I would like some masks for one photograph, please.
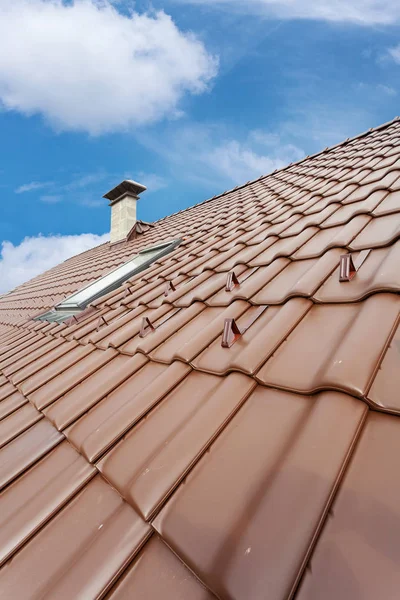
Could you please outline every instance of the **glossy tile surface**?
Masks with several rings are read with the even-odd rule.
[[[267,586],[270,600],[287,597],[298,579],[300,569],[327,505],[366,410],[366,406],[352,398],[333,393],[325,393],[313,398],[288,394],[258,387],[200,462],[154,521],[157,530],[182,560],[197,572],[208,587],[220,597],[229,598],[260,597]]]
[[[107,597],[108,600],[130,600],[134,598],[140,600],[149,600],[159,598],[174,600],[212,600],[216,597],[202,585],[187,568],[157,536],[153,535],[110,593]]]
[[[323,389],[336,389],[364,397],[380,366],[381,360],[398,321],[400,310],[400,297],[393,294],[378,294],[370,297],[360,304],[355,303],[327,305],[314,305],[298,326],[278,349],[274,355],[258,372],[256,377],[259,382],[268,385],[308,393]]]
[[[0,565],[20,546],[30,537],[64,504],[95,474],[95,469],[88,464],[65,440],[48,454],[44,458],[0,495]]]
[[[16,558],[3,566],[0,570],[0,592],[5,597],[50,597],[64,598],[78,597],[95,598],[109,586],[112,579],[127,563],[144,542],[149,534],[149,528],[119,496],[98,475],[43,529],[19,552]],[[108,551],[112,547],[112,555]]]
[[[373,600],[377,598],[397,598],[400,574],[398,567],[400,557],[399,532],[400,483],[398,477],[393,475],[393,460],[399,449],[400,442],[397,419],[389,416],[371,413],[368,419],[352,461],[333,506],[331,514],[317,544],[297,596],[298,600],[335,600],[339,598],[346,600]]]
[[[199,373],[192,373],[166,397],[160,405],[102,460],[99,466],[100,470],[121,495],[137,509],[145,519],[151,517],[157,509],[208,447],[241,405],[247,398],[255,384],[251,379],[239,374],[232,374],[224,378],[215,377]]]

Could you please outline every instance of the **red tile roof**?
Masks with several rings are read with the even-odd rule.
[[[400,492],[395,463],[400,437],[400,123],[399,119],[309,158],[136,231],[130,242],[103,245],[71,259],[0,298],[0,596],[7,598],[170,598],[176,600],[246,599],[253,598],[315,600],[398,598],[400,535]],[[98,299],[81,318],[60,324],[34,321],[34,317],[149,246],[181,237],[183,244],[114,291]],[[358,269],[352,281],[339,282],[341,257],[350,254]]]

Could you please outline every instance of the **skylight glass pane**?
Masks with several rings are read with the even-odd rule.
[[[150,265],[157,258],[162,256],[173,250],[182,240],[178,240],[173,242],[161,244],[142,251],[131,260],[79,291],[72,295],[56,306],[57,311],[79,308],[83,308],[90,302],[116,288],[129,278],[129,277]]]

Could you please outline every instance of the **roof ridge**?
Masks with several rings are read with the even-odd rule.
[[[331,151],[339,147],[345,146],[355,140],[360,139],[377,131],[383,130],[395,123],[400,121],[400,116],[396,116],[391,120],[384,123],[376,127],[363,132],[334,145],[323,149],[313,154],[304,157],[283,167],[265,175],[262,175],[255,179],[247,181],[245,184],[238,185],[212,197],[176,212],[165,216],[153,222],[154,225],[159,223],[169,218],[190,210],[198,206],[222,197],[235,191],[246,187],[273,175],[284,171],[307,160],[312,159],[318,156]]]

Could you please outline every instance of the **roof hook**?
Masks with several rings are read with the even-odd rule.
[[[347,282],[352,280],[361,266],[368,256],[372,249],[365,249],[360,252],[356,259],[353,259],[353,254],[345,254],[340,256],[340,260],[339,279],[340,282]]]
[[[68,327],[73,325],[79,323],[79,322],[76,316],[74,315],[73,315],[65,321],[64,324],[65,325]]]
[[[96,331],[98,332],[103,325],[108,325],[107,321],[105,320],[104,316],[100,316],[97,322]]]
[[[240,283],[235,273],[235,271],[230,271],[228,274],[225,289],[226,292],[231,292],[236,287],[240,287]]]
[[[164,292],[164,296],[166,297],[168,296],[170,292],[172,292],[176,291],[176,287],[174,285],[172,281],[168,281],[165,288]]]
[[[223,348],[227,348],[231,347],[244,332],[238,326],[234,318],[226,318],[224,324],[224,328],[223,332],[221,345]]]
[[[244,326],[240,327],[237,324],[234,318],[226,318],[224,323],[224,327],[222,337],[221,346],[224,348],[230,348],[254,323],[264,312],[268,308],[268,304],[263,306],[259,306],[253,313],[248,321]]]
[[[139,337],[143,338],[147,336],[150,333],[155,331],[155,328],[148,317],[143,317],[139,334]]]

